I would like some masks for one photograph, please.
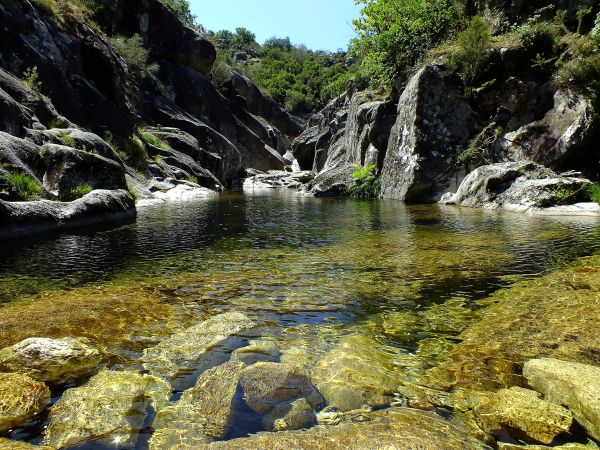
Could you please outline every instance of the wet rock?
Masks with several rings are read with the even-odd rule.
[[[573,419],[571,413],[563,407],[542,400],[537,392],[517,387],[507,388],[494,393],[478,393],[474,394],[477,400],[473,410],[476,422],[483,430],[500,438],[508,431],[516,438],[533,443],[539,443],[550,444],[558,435],[569,431]]]
[[[581,178],[557,175],[552,171],[532,162],[511,162],[487,165],[477,168],[463,180],[455,194],[445,194],[439,203],[472,207],[481,207],[491,209],[503,209],[520,212],[531,211],[563,203],[576,203],[585,199],[584,185],[588,184],[589,180]]]
[[[14,373],[0,373],[0,391],[2,394],[0,400],[0,433],[4,433],[14,427],[25,423],[43,410],[50,400],[50,392],[48,388],[44,383],[34,380],[27,375]]]
[[[465,144],[470,137],[479,118],[462,97],[454,78],[444,73],[443,66],[427,65],[412,77],[399,99],[396,122],[391,132],[381,175],[383,197],[415,202],[437,202],[452,182],[453,176],[456,148]]]
[[[198,444],[209,442],[214,438],[224,438],[228,434],[233,413],[234,399],[238,390],[239,377],[246,366],[240,361],[232,361],[206,371],[199,378],[194,388],[185,391],[176,405],[165,408],[158,413],[153,424],[155,432],[150,442],[150,449],[164,449],[175,448],[179,445],[187,445],[191,447]]]
[[[44,443],[58,449],[69,447],[91,442],[108,445],[135,445],[139,430],[143,427],[150,401],[157,407],[164,406],[168,400],[171,390],[165,382],[150,376],[144,376],[132,371],[115,371],[103,370],[93,377],[83,386],[67,390],[51,410],[49,418],[50,422],[45,432]]]
[[[280,353],[279,347],[277,345],[273,340],[265,339],[260,339],[256,340],[251,340],[248,346],[237,349],[231,354],[231,361],[240,361],[246,364],[251,364],[257,362],[275,362],[279,359]]]
[[[242,375],[240,381],[246,403],[255,413],[265,414],[272,410],[275,405],[291,399],[305,398],[314,408],[321,404],[323,399],[311,383],[308,373],[304,369],[291,365],[266,362],[260,362],[247,368]]]
[[[14,345],[0,350],[0,371],[25,373],[35,379],[52,383],[60,383],[67,382],[89,373],[95,369],[102,360],[101,353],[86,340],[68,337],[60,339],[38,338],[29,338]]]
[[[575,418],[593,438],[600,439],[600,398],[598,394],[600,390],[600,368],[595,366],[558,360],[551,358],[541,358],[527,361],[522,372],[532,387],[545,395],[546,399],[551,402],[566,406],[571,410]]]
[[[282,403],[275,406],[263,419],[263,425],[266,430],[275,431],[295,430],[309,427],[316,422],[316,416],[313,408],[306,399],[302,398],[291,402]]]
[[[299,431],[286,431],[274,433],[259,433],[246,438],[241,438],[223,442],[213,443],[205,448],[212,449],[238,449],[261,448],[319,450],[324,448],[331,449],[385,449],[392,448],[434,450],[439,450],[442,443],[445,450],[481,450],[490,448],[470,436],[469,430],[450,420],[445,420],[434,414],[421,411],[396,408],[362,415],[364,421],[343,423],[337,426],[321,426]]]
[[[236,312],[228,312],[213,317],[199,324],[185,330],[163,341],[156,346],[145,350],[142,359],[145,367],[151,374],[172,380],[183,372],[197,367],[199,361],[205,353],[229,337],[234,335],[244,329],[253,327],[255,323],[242,313]]]
[[[164,192],[158,191],[154,193],[155,198],[167,201],[180,201],[191,200],[201,198],[210,198],[216,196],[217,192],[207,188],[186,183],[182,183],[175,186],[175,187]]]
[[[113,226],[135,221],[136,213],[134,207],[134,200],[126,190],[95,190],[81,198],[70,202],[56,202],[45,200],[29,202],[10,202],[0,201],[0,222],[4,223],[0,231],[0,240],[36,234],[70,230],[76,228],[91,226]]]
[[[311,374],[312,381],[319,390],[329,405],[343,411],[358,409],[366,405],[373,406],[381,406],[390,404],[399,381],[398,374],[394,374],[394,355],[379,348],[379,344],[373,339],[362,334],[353,334],[345,337],[337,344],[316,363]]]
[[[4,438],[0,438],[0,449],[5,450],[54,450],[50,447],[46,446],[40,446],[34,445],[21,441],[17,441]]]

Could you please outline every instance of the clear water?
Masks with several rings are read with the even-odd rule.
[[[226,360],[230,352],[259,337],[275,338],[283,353],[291,349],[307,349],[299,361],[309,367],[346,335],[359,332],[371,339],[375,350],[397,355],[414,355],[425,339],[440,338],[455,342],[477,301],[520,279],[537,277],[578,257],[594,253],[600,246],[600,228],[596,219],[539,217],[432,205],[410,206],[394,201],[368,201],[308,198],[281,191],[230,193],[214,199],[160,205],[139,210],[137,223],[114,230],[55,236],[49,239],[3,243],[0,253],[0,346],[8,345],[30,336],[86,336],[113,356],[105,364],[117,368],[141,368],[137,360],[143,350],[174,333],[221,312],[232,310],[244,311],[260,326],[212,351],[213,365]],[[39,443],[46,418],[13,431],[11,437]],[[415,313],[420,318],[403,332],[388,320],[391,313]],[[259,430],[253,420],[234,425],[232,437]],[[197,373],[189,373],[176,387],[179,392],[192,385]],[[416,371],[435,365],[423,355]],[[150,427],[143,431],[138,447],[143,448],[151,431]],[[54,387],[55,402],[65,387]],[[443,322],[445,326],[432,326],[432,321]]]

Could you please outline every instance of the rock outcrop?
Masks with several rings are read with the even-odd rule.
[[[568,407],[572,411],[575,418],[594,439],[600,439],[600,399],[598,395],[600,378],[600,368],[595,366],[558,360],[551,358],[542,358],[527,361],[524,366],[523,373],[532,387],[544,394],[546,399],[551,402]]]

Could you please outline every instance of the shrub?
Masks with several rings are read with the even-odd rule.
[[[597,184],[588,184],[585,189],[586,189],[587,196],[589,200],[596,203],[600,203],[600,184],[596,183]]]
[[[407,72],[416,65],[426,52],[447,37],[452,28],[457,26],[462,17],[462,8],[452,0],[357,0],[357,3],[363,5],[360,18],[353,22],[358,35],[351,45],[351,51],[361,61],[362,69],[372,84],[389,84],[397,79],[403,80]]]
[[[20,199],[32,201],[41,199],[43,192],[36,179],[26,173],[9,172],[4,178],[4,180],[12,192],[16,194]]]
[[[171,150],[171,148],[169,144],[165,141],[158,137],[150,133],[141,131],[141,136],[144,142],[158,148],[162,150]]]
[[[196,184],[198,184],[198,178],[196,176],[190,175],[189,177],[188,175],[187,181]]]
[[[71,201],[80,198],[89,193],[93,190],[92,186],[89,184],[82,184],[73,187],[69,190],[68,194],[64,196],[64,200]]]
[[[352,174],[353,181],[347,190],[347,192],[351,198],[376,198],[379,196],[381,189],[381,181],[376,172],[376,168],[374,164],[370,163],[363,167],[357,165]]]
[[[111,45],[117,54],[122,57],[132,74],[139,79],[149,78],[154,76],[158,70],[158,65],[154,63],[148,64],[149,52],[143,45],[143,41],[140,35],[136,34],[131,37],[127,37],[119,35],[110,38]]]
[[[164,4],[168,6],[179,18],[182,22],[189,26],[195,27],[196,22],[196,17],[191,13],[191,9],[190,4],[188,0],[162,0]]]
[[[476,76],[489,51],[491,44],[490,24],[482,17],[476,16],[471,19],[468,28],[459,33],[457,40],[457,49],[450,54],[450,65],[456,68],[460,68],[460,75],[470,93]]]
[[[59,116],[50,120],[48,124],[47,128],[50,129],[62,128],[66,126],[66,123],[64,118],[60,116]]]
[[[39,80],[39,75],[37,66],[26,69],[23,73],[23,81],[27,87],[36,92],[40,92],[42,84]]]
[[[76,148],[76,144],[74,138],[69,135],[65,132],[60,132],[59,131],[58,136],[61,140],[63,144],[64,145],[69,147]]]
[[[233,75],[231,68],[227,63],[220,59],[215,62],[211,74],[212,84],[220,90],[226,83],[230,81]]]
[[[134,135],[125,141],[126,159],[134,168],[141,170],[146,170],[148,163],[148,154],[145,146],[141,139]]]

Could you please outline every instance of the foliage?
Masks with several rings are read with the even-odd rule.
[[[491,41],[490,24],[482,17],[476,16],[471,19],[469,26],[463,31],[458,34],[457,43],[457,49],[450,54],[450,62],[452,67],[460,68],[460,74],[468,89],[471,89],[476,76],[490,49]]]
[[[160,164],[165,161],[163,160],[165,159],[164,156],[160,155],[156,155],[153,159],[154,163],[159,164]]]
[[[80,198],[89,193],[92,192],[93,188],[90,184],[81,184],[71,188],[68,193],[65,197],[65,200],[70,201]]]
[[[27,174],[16,172],[9,172],[4,178],[4,180],[9,187],[20,199],[30,201],[42,199],[42,190],[36,179]]]
[[[131,73],[136,77],[140,79],[149,78],[154,76],[158,70],[158,65],[154,63],[148,64],[149,52],[143,45],[143,41],[140,35],[136,34],[130,37],[119,35],[110,38],[111,45],[119,56],[121,56],[126,63]]]
[[[469,162],[479,154],[478,138],[473,138],[475,139],[470,140],[466,148],[461,151],[457,154],[456,161],[459,165],[465,164]]]
[[[380,178],[377,174],[376,166],[372,162],[363,167],[357,165],[352,174],[353,180],[352,184],[348,187],[347,192],[351,198],[378,198],[381,190],[381,182]]]
[[[58,136],[61,140],[63,144],[64,145],[69,147],[76,148],[75,140],[69,135],[65,132],[60,132],[59,131]]]
[[[351,45],[351,53],[361,60],[361,67],[369,81],[375,85],[389,84],[396,80],[404,80],[406,73],[416,65],[426,52],[447,37],[450,32],[458,25],[462,17],[462,8],[452,0],[357,0],[357,3],[363,5],[360,18],[353,22],[358,35]]]
[[[167,142],[160,138],[150,133],[141,131],[141,136],[144,142],[158,148],[162,150],[170,150],[171,148],[169,144]]]
[[[189,177],[188,175],[187,181],[191,183],[198,184],[198,178],[196,176],[190,175]]]
[[[50,129],[62,128],[66,126],[65,120],[62,116],[57,116],[49,121],[47,128]]]
[[[347,58],[345,53],[331,53],[320,51],[310,51],[306,47],[293,45],[289,38],[270,38],[261,46],[255,41],[255,35],[245,28],[237,28],[235,32],[224,30],[208,33],[208,37],[219,51],[213,71],[213,83],[221,89],[231,77],[232,70],[237,70],[250,79],[262,90],[293,113],[307,113],[320,109],[329,101],[343,92],[358,70]]]
[[[134,188],[128,185],[127,184],[127,189],[129,194],[136,200],[140,199],[140,196]]]
[[[190,5],[189,0],[162,0],[179,18],[182,22],[189,26],[195,26],[196,21],[196,17],[191,13],[191,9]]]
[[[42,84],[39,80],[39,74],[37,66],[34,66],[27,69],[22,73],[23,77],[22,81],[24,82],[27,87],[36,92],[40,92]]]
[[[551,193],[553,202],[557,205],[563,205],[572,203],[576,201],[580,193],[580,189],[579,188],[560,183],[552,189]]]

